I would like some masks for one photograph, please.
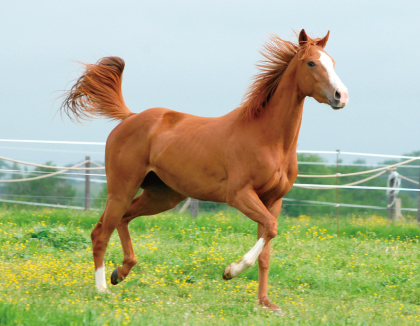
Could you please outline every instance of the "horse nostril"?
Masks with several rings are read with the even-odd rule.
[[[336,91],[334,95],[334,97],[336,100],[340,100],[341,99],[341,95],[339,91]]]

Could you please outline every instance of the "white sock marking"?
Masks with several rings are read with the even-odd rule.
[[[244,271],[254,265],[256,260],[264,248],[265,242],[264,238],[260,238],[257,242],[255,246],[246,254],[243,256],[239,263],[233,263],[229,266],[231,266],[230,273],[231,277],[233,278],[237,276]]]
[[[105,268],[104,265],[100,267],[95,271],[95,280],[98,291],[103,292],[107,289],[105,272]]]

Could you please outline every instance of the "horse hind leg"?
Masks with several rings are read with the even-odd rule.
[[[144,190],[139,196],[134,199],[126,212],[117,228],[122,246],[124,257],[122,266],[116,268],[111,275],[111,282],[114,286],[125,279],[129,273],[131,269],[137,262],[128,228],[128,224],[134,217],[157,214],[173,208],[186,197],[174,191],[165,185],[166,186],[154,187],[150,187],[150,190]]]
[[[118,267],[112,272],[111,277],[111,284],[115,285],[122,281],[128,274],[131,269],[137,262],[128,228],[128,222],[124,221],[120,221],[122,222],[117,226],[117,230],[119,235],[123,251],[124,256],[123,263],[123,267]]]
[[[109,194],[105,210],[100,219],[91,233],[93,255],[95,267],[95,280],[97,289],[101,292],[105,292],[107,288],[105,278],[105,270],[104,257],[107,245],[112,234],[115,229],[119,224],[124,213],[132,200],[129,196],[123,197],[116,197]]]

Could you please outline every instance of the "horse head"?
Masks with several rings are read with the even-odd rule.
[[[298,53],[299,57],[297,71],[299,75],[298,82],[300,91],[306,96],[310,96],[314,98],[319,102],[328,104],[334,109],[340,109],[346,106],[348,99],[348,91],[334,70],[335,62],[324,50],[329,37],[329,31],[323,39],[310,39],[303,28],[299,35],[299,45],[300,49]]]

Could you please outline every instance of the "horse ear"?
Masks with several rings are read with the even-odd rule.
[[[322,48],[325,48],[327,42],[329,38],[330,31],[329,30],[325,37],[318,41],[317,44],[319,46]]]
[[[302,29],[299,35],[298,41],[299,39],[299,45],[302,46],[308,41],[308,37],[304,29]]]

